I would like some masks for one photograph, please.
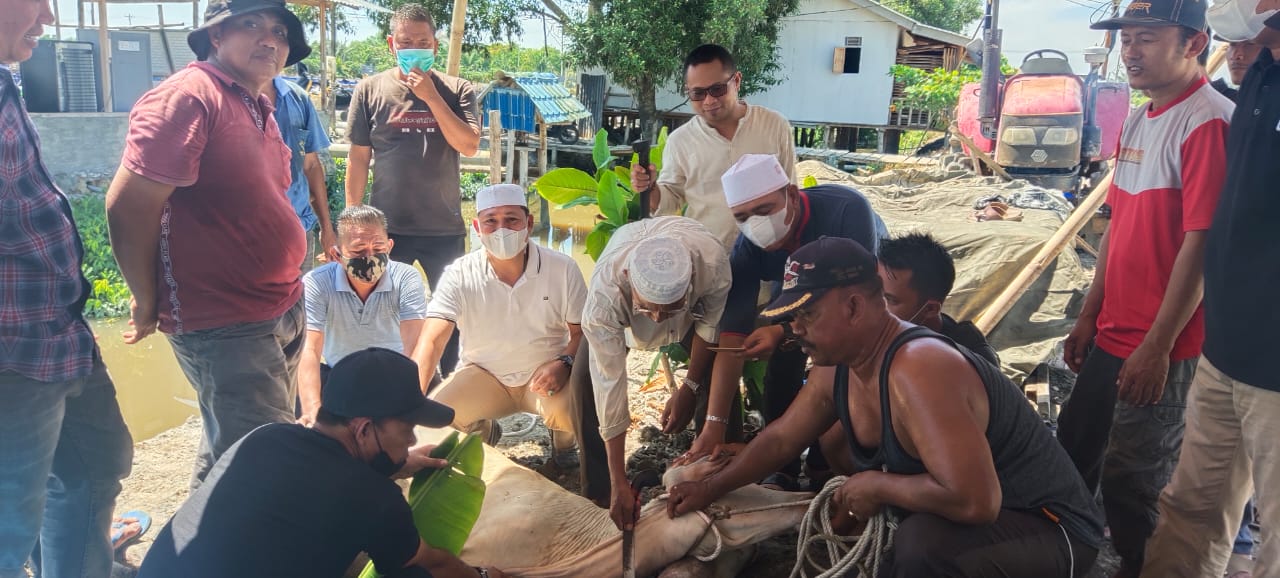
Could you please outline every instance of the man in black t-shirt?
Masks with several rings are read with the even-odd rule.
[[[885,288],[885,297],[889,311],[902,320],[928,328],[949,338],[998,367],[1000,363],[996,353],[980,330],[970,321],[959,322],[942,312],[943,303],[954,285],[955,275],[954,262],[946,249],[928,234],[914,233],[895,238],[881,240],[879,255],[879,273]]]
[[[269,424],[256,429],[236,443],[216,462],[207,478],[158,535],[140,569],[138,578],[222,578],[226,577],[299,578],[342,577],[360,551],[368,553],[380,575],[396,578],[502,576],[498,570],[471,568],[450,553],[429,546],[420,538],[409,506],[391,477],[406,477],[426,467],[447,467],[447,461],[428,457],[433,446],[415,446],[414,426],[444,427],[453,421],[452,409],[424,398],[419,388],[417,365],[403,355],[379,347],[351,354],[333,367],[322,391],[322,402],[313,428],[292,424]]]

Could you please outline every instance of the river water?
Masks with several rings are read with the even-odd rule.
[[[167,339],[162,334],[155,334],[135,345],[126,345],[120,335],[128,328],[127,320],[92,320],[90,324],[97,337],[103,357],[115,384],[122,412],[136,442],[147,439],[178,425],[197,413],[195,393],[178,365]],[[593,207],[576,207],[552,212],[553,227],[534,240],[538,243],[573,256],[588,280],[595,264],[584,252],[583,243],[595,212]]]

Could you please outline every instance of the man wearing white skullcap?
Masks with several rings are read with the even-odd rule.
[[[688,454],[678,461],[685,462],[709,453],[726,440],[720,418],[729,414],[746,359],[770,359],[764,382],[766,424],[782,416],[803,385],[807,356],[797,347],[779,348],[784,340],[784,325],[770,325],[756,329],[756,312],[761,282],[781,283],[785,264],[791,252],[800,246],[824,236],[852,239],[874,253],[887,231],[882,221],[859,191],[839,185],[825,184],[802,190],[792,184],[774,155],[746,154],[721,176],[724,195],[740,234],[731,253],[732,284],[721,323],[721,348],[746,347],[740,354],[717,354],[711,380],[707,422]],[[765,482],[786,490],[800,489],[794,484],[802,469],[798,459]],[[828,468],[817,443],[809,451],[810,478]]]
[[[648,169],[635,164],[631,167],[631,179],[637,191],[646,189],[652,182],[651,205],[655,214],[688,216],[703,224],[717,237],[728,253],[738,233],[721,190],[720,176],[730,164],[746,153],[768,154],[779,160],[788,176],[793,176],[796,161],[793,132],[789,122],[780,113],[756,104],[749,104],[737,97],[743,78],[730,52],[720,45],[706,44],[693,49],[684,62],[685,88],[694,117],[669,135],[662,157],[662,171],[655,174],[652,164]]]
[[[573,391],[566,391],[581,339],[581,319],[587,289],[580,269],[571,257],[528,241],[531,219],[523,187],[500,183],[477,192],[477,216],[472,223],[484,248],[465,255],[447,266],[427,308],[427,321],[413,359],[418,363],[423,391],[429,390],[444,346],[455,326],[460,334],[460,360],[455,372],[429,393],[431,398],[455,409],[454,427],[463,430],[481,430],[492,445],[502,436],[495,420],[520,412],[540,414],[553,435],[553,460],[568,468],[576,461],[573,449],[576,439],[571,417]]]
[[[1159,520],[1147,547],[1142,577],[1183,578],[1222,576],[1250,489],[1254,491],[1263,536],[1256,549],[1252,577],[1267,578],[1280,577],[1280,485],[1280,447],[1274,442],[1280,434],[1280,379],[1273,362],[1280,354],[1280,341],[1274,337],[1275,320],[1280,319],[1280,304],[1274,297],[1274,289],[1280,282],[1280,245],[1274,242],[1274,216],[1280,212],[1280,197],[1275,193],[1280,174],[1275,152],[1280,149],[1280,101],[1271,87],[1280,87],[1280,0],[1220,0],[1207,10],[1208,27],[1228,42],[1251,42],[1263,48],[1243,78],[1226,140],[1226,177],[1203,248],[1203,280],[1204,344],[1185,409],[1185,431],[1176,468],[1159,498]]]
[[[731,283],[727,254],[715,236],[697,221],[683,217],[658,217],[628,224],[617,230],[597,262],[591,281],[582,323],[590,348],[590,378],[593,383],[595,412],[585,407],[587,424],[596,421],[605,442],[611,490],[611,517],[621,530],[634,523],[634,503],[625,470],[625,435],[631,423],[627,394],[627,356],[629,349],[653,350],[688,339],[690,358],[688,376],[669,400],[661,418],[664,431],[671,434],[684,429],[693,416],[698,399],[705,400],[706,390],[702,386],[710,375],[712,352],[707,348],[718,341],[717,330]],[[597,456],[583,454],[584,463],[591,463]]]

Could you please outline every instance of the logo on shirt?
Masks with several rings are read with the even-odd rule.
[[[1138,164],[1142,163],[1144,156],[1144,151],[1145,150],[1127,147],[1121,147],[1117,156],[1118,162],[1124,162]]]
[[[387,124],[403,133],[413,133],[420,134],[438,132],[438,121],[430,110],[396,110],[391,112]]]

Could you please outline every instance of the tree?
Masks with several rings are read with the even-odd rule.
[[[309,35],[313,35],[317,32],[319,23],[318,21],[319,11],[317,7],[308,5],[295,4],[291,9],[301,22]],[[329,19],[336,19],[339,32],[354,33],[354,27],[343,10],[330,9],[325,12],[326,28],[333,26]]]
[[[935,128],[943,128],[955,117],[954,112],[958,104],[962,88],[965,84],[981,82],[981,68],[966,64],[955,70],[950,71],[939,68],[929,71],[902,65],[895,65],[890,69],[895,81],[903,85],[901,105],[911,108],[931,111],[936,118],[943,119],[942,125]],[[1010,66],[1006,58],[1001,55],[1001,73],[1006,77],[1016,74],[1017,70]]]
[[[706,42],[721,44],[733,53],[743,77],[741,94],[747,95],[778,83],[777,39],[781,18],[796,11],[800,0],[672,0],[661,2],[650,0],[593,0],[586,19],[565,27],[571,41],[570,56],[579,65],[600,67],[636,97],[642,127],[647,135],[654,134],[651,126],[656,116],[656,89],[667,83],[683,83],[682,59],[695,47]]]
[[[969,24],[983,16],[983,0],[881,0],[883,5],[925,24],[959,33]]]
[[[481,46],[488,42],[502,40],[510,41],[521,34],[522,30],[520,23],[520,18],[538,11],[536,0],[468,0],[464,30],[464,47],[474,47]],[[374,0],[379,4],[393,11],[401,5],[413,3],[422,5],[427,8],[435,22],[437,33],[451,22],[453,0]],[[390,14],[378,12],[369,12],[370,16],[376,23],[383,34],[389,34],[390,26]]]

